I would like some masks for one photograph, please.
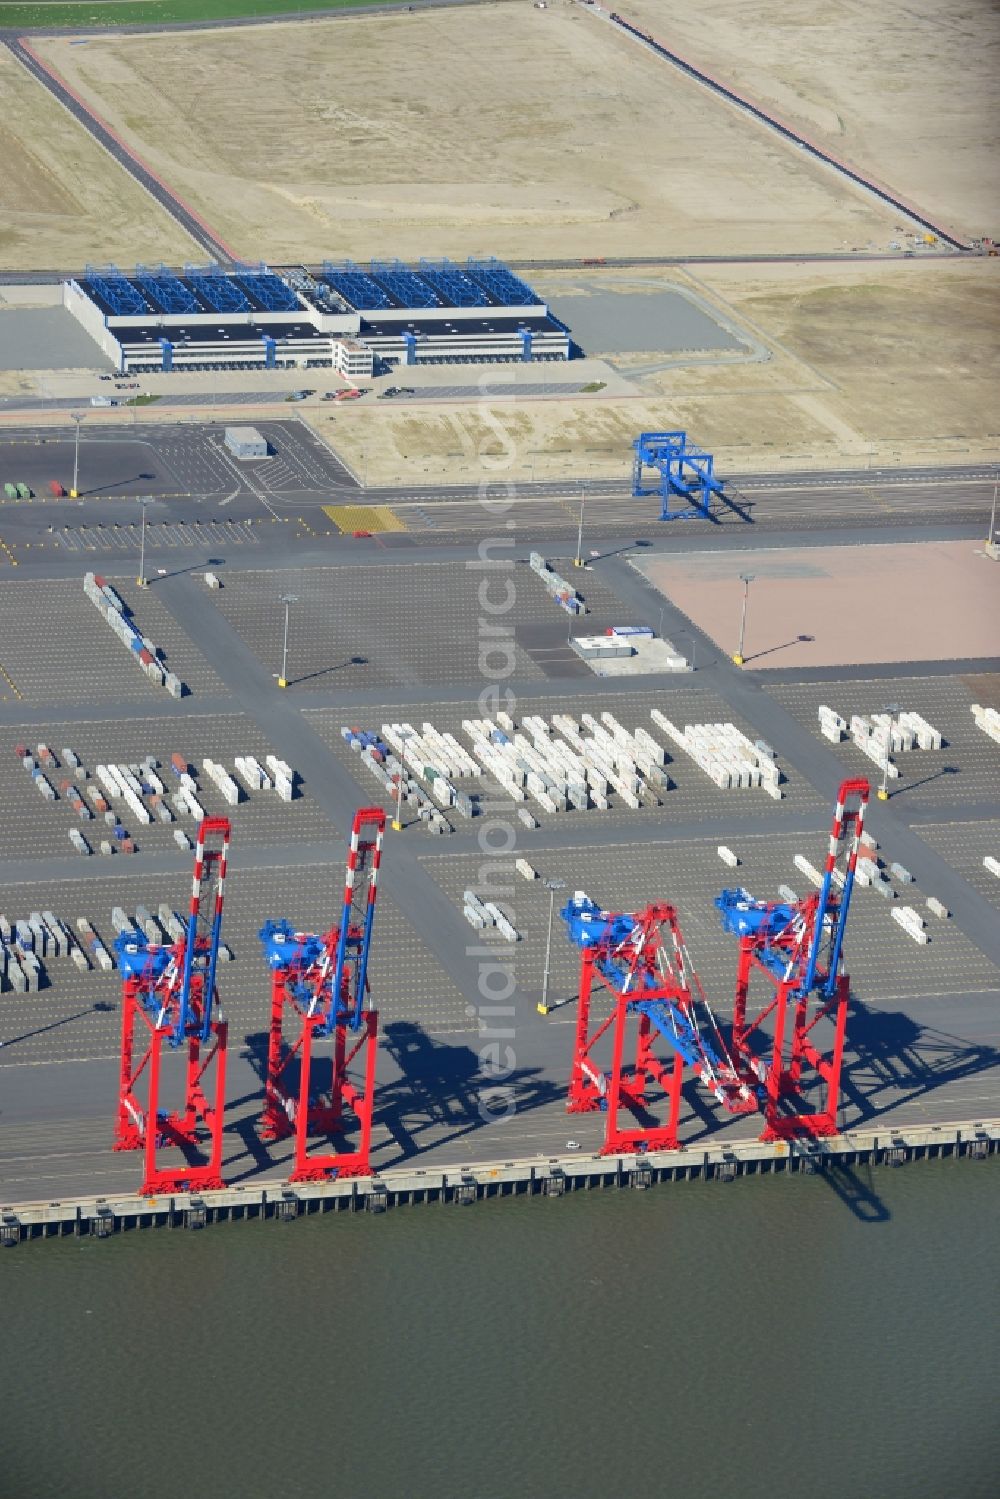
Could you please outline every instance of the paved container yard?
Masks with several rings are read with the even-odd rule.
[[[41,587],[29,581],[6,582],[0,594],[0,701],[15,699],[26,702],[96,702],[131,698],[147,703],[169,701],[167,692],[147,678],[133,656],[83,593],[83,573],[101,566],[91,561],[81,567],[78,581],[49,580]],[[220,690],[221,684],[152,589],[144,591],[115,577],[112,584],[130,610],[137,629],[157,645],[164,668],[174,672],[191,692]]]
[[[569,635],[600,633],[614,623],[628,623],[608,586],[592,573],[572,578],[591,612],[571,617],[550,598],[540,580],[526,567],[517,567],[512,607],[499,612],[507,597],[506,570],[495,576],[472,561],[458,569],[448,563],[420,563],[359,569],[309,568],[286,574],[281,589],[270,587],[270,573],[229,569],[215,603],[257,657],[280,666],[284,613],[280,598],[285,591],[295,596],[290,615],[288,677],[290,690],[316,687],[392,689],[458,685],[475,679],[485,658],[488,670],[507,653],[506,641],[513,631],[513,674],[521,681],[537,680],[580,660],[568,648]],[[484,592],[497,617],[482,624],[479,599]],[[553,565],[567,578],[572,565],[555,559]],[[500,545],[487,555],[504,559],[509,553]]]
[[[557,910],[578,887],[605,908],[630,911],[660,899],[674,902],[690,954],[714,1010],[723,1016],[731,1013],[739,943],[724,934],[713,901],[722,889],[742,885],[758,898],[777,899],[781,883],[805,896],[813,887],[792,861],[797,852],[820,866],[828,837],[827,817],[817,809],[814,827],[791,833],[770,830],[744,833],[729,840],[741,863],[730,870],[717,855],[717,840],[686,837],[660,840],[653,832],[641,839],[587,845],[585,828],[572,848],[531,845],[522,851],[540,877],[532,882],[514,874],[511,858],[506,873],[491,868],[491,896],[505,908],[523,940],[514,945],[499,942],[500,953],[511,961],[520,988],[538,994],[542,986],[549,893],[543,881],[561,878],[566,887],[557,893]],[[922,908],[931,891],[893,881],[895,900],[888,900],[871,889],[858,889],[851,911],[850,960],[852,982],[858,997],[881,1008],[931,994],[963,993],[995,985],[996,971],[988,959],[948,920],[939,920],[923,909],[931,939],[926,947],[918,946],[889,915],[893,906],[905,903]],[[463,890],[476,887],[482,854],[442,855],[421,861],[461,911]],[[580,953],[566,941],[561,921],[554,932],[551,960],[552,997],[560,1001],[575,996]],[[551,1020],[575,1022],[575,1004],[569,1003]],[[890,844],[878,853],[889,862],[894,856]]]
[[[995,800],[1000,786],[997,745],[975,725],[970,704],[981,700],[963,676],[938,675],[921,677],[833,680],[806,683],[768,684],[767,693],[819,737],[818,705],[826,704],[849,722],[852,714],[870,715],[890,708],[919,713],[943,734],[941,751],[919,749],[890,755],[901,774],[889,782],[890,793],[912,813],[947,804],[960,813],[962,806]],[[867,774],[877,783],[881,770],[849,738],[832,747],[851,775]]]
[[[985,867],[983,858],[990,857],[1000,860],[1000,820],[962,821],[960,810],[953,821],[939,823],[933,822],[921,823],[920,829],[921,837],[947,860],[975,890],[1000,911],[1000,879]]]
[[[270,977],[257,935],[265,920],[287,918],[300,930],[325,931],[335,920],[341,896],[342,873],[329,862],[301,862],[290,844],[284,854],[290,862],[233,868],[227,887],[227,906],[223,939],[235,956],[219,970],[219,992],[237,1047],[248,1045],[259,1055],[270,1012]],[[6,987],[0,996],[5,1065],[111,1059],[117,1057],[120,1031],[120,978],[94,967],[84,974],[66,957],[44,958],[45,982],[38,992],[20,995]],[[140,903],[156,918],[159,905],[167,901],[183,921],[190,889],[190,856],[169,861],[174,866],[152,874],[121,866],[99,877],[0,885],[0,912],[13,922],[36,910],[50,910],[75,930],[78,917],[88,918],[110,953],[115,936],[110,911],[119,904],[131,916]],[[385,1022],[408,1021],[429,1032],[470,1030],[464,999],[445,974],[423,936],[417,934],[388,897],[379,903],[380,939],[372,953],[371,980]]]
[[[541,879],[556,878],[619,910],[656,897],[673,901],[709,998],[724,1020],[732,1000],[737,944],[722,934],[712,900],[722,887],[743,883],[758,897],[807,888],[792,856],[822,862],[838,777],[877,770],[852,747],[820,740],[815,708],[823,700],[845,716],[893,702],[923,714],[945,735],[943,750],[898,756],[905,773],[889,804],[872,803],[869,816],[883,859],[913,867],[914,883],[893,882],[894,900],[858,888],[847,942],[853,989],[843,1121],[935,1122],[991,1116],[1000,1098],[997,897],[981,858],[996,849],[998,748],[974,727],[968,704],[996,700],[995,662],[967,662],[953,675],[904,666],[777,675],[738,670],[682,617],[671,598],[661,601],[620,557],[602,556],[577,580],[565,560],[576,537],[571,496],[556,543],[543,549],[584,594],[593,613],[571,621],[522,562],[534,538],[518,541],[510,667],[480,661],[483,620],[474,542],[457,535],[426,560],[377,561],[376,544],[263,521],[264,549],[254,570],[219,565],[225,587],[211,593],[197,574],[213,552],[192,546],[187,567],[156,551],[146,594],[124,577],[120,591],[193,692],[179,702],[152,688],[82,594],[82,572],[94,559],[32,550],[0,584],[1,664],[15,685],[0,706],[0,853],[6,865],[0,910],[12,920],[46,908],[71,923],[84,914],[110,944],[112,906],[184,909],[192,857],[173,845],[173,823],[133,829],[139,852],[113,859],[72,854],[67,833],[77,822],[65,798],[44,802],[12,752],[16,743],[73,749],[87,766],[180,752],[192,762],[274,752],[300,772],[300,793],[290,805],[253,791],[232,808],[233,841],[223,938],[235,955],[219,972],[220,996],[232,1026],[226,1173],[231,1182],[281,1178],[288,1149],[263,1150],[255,1138],[269,984],[256,933],[267,918],[319,930],[335,922],[342,896],[345,835],[356,806],[379,803],[384,793],[343,740],[340,727],[428,721],[467,744],[460,720],[497,711],[476,701],[482,688],[511,687],[513,716],[611,712],[629,731],[641,725],[667,747],[670,784],[639,808],[542,814],[530,830],[490,780],[476,777],[484,814],[467,822],[450,809],[451,837],[429,837],[404,808],[404,831],[387,835],[370,977],[383,1024],[375,1162],[501,1160],[597,1146],[601,1117],[566,1119],[563,1103],[574,1007],[537,1015],[549,903]],[[0,1063],[11,1130],[0,1150],[0,1195],[13,1201],[136,1186],[137,1162],[109,1152],[120,1019],[118,979],[50,957],[39,994],[0,993]],[[653,706],[677,724],[728,721],[773,745],[784,777],[780,802],[753,788],[722,790],[654,723]],[[646,622],[698,659],[694,675],[613,682],[594,677],[568,650],[567,635]],[[512,974],[513,1114],[505,1126],[483,1122],[480,1050],[492,1023],[479,988],[482,960]],[[684,1139],[753,1138],[756,1123],[719,1116],[694,1082],[685,1089]],[[461,915],[462,890],[477,885],[510,906],[519,942],[474,932]],[[925,915],[929,944],[919,947],[890,917],[891,906],[924,904],[938,896],[952,916]],[[557,924],[552,943],[552,997],[571,996],[577,959]],[[292,593],[288,692],[278,689],[284,593]],[[496,855],[486,831],[497,822],[514,829],[514,851]],[[45,506],[26,507],[26,535],[47,539]],[[222,796],[199,774],[206,810],[226,812]],[[513,874],[513,858],[526,857],[542,878],[530,883]],[[727,869],[716,845],[731,846],[742,863]]]
[[[585,838],[590,828],[639,827],[647,829],[725,819],[780,822],[821,805],[812,790],[788,770],[781,786],[782,800],[772,800],[762,788],[720,788],[651,720],[650,709],[658,708],[677,725],[731,721],[753,741],[763,731],[737,715],[712,691],[681,687],[670,690],[626,690],[609,699],[601,693],[602,680],[589,674],[576,696],[545,696],[520,710],[551,718],[560,713],[579,719],[582,713],[610,711],[629,733],[641,726],[668,751],[664,768],[672,785],[657,788],[660,807],[651,799],[637,811],[626,806],[612,789],[609,793],[609,809],[549,813],[532,800],[516,804],[488,773],[462,782],[462,788],[480,796],[493,813],[501,807],[514,822],[518,805],[524,805],[543,826],[574,830],[572,835]],[[378,801],[382,789],[341,737],[343,726],[379,731],[383,723],[409,722],[418,730],[428,721],[441,733],[451,733],[471,753],[471,740],[462,728],[462,719],[485,716],[476,700],[307,710],[306,716],[357,780],[363,794]],[[475,832],[475,823],[466,822],[451,809],[447,815],[457,828]]]
[[[274,789],[249,791],[234,767],[235,756],[253,755],[261,765],[274,749],[246,715],[220,712],[202,716],[192,713],[172,717],[136,716],[98,720],[4,725],[0,733],[0,799],[6,810],[0,832],[0,856],[16,860],[70,854],[69,828],[77,827],[97,852],[99,840],[112,837],[100,813],[90,821],[81,821],[61,788],[68,781],[77,788],[89,806],[88,787],[104,790],[96,776],[97,765],[142,763],[151,753],[159,763],[157,774],[164,785],[166,802],[180,783],[169,766],[172,754],[182,754],[198,785],[197,797],[209,816],[229,816],[239,843],[276,844],[314,834],[318,808],[300,780],[292,803],[282,802]],[[143,799],[154,820],[143,826],[123,800],[113,803],[140,852],[176,851],[175,831],[180,828],[193,837],[197,827],[190,816],[173,813],[174,821],[160,822],[149,796]],[[44,801],[13,749],[23,744],[38,763],[37,745],[46,744],[55,755],[59,767],[44,772],[57,793],[57,801]],[[240,802],[231,807],[203,767],[205,757],[223,764],[239,789]],[[79,779],[64,758],[64,747],[74,751],[89,774],[86,782]]]

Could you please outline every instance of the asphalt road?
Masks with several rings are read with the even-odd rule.
[[[201,506],[197,519],[303,518],[302,534],[326,538],[337,529],[324,510],[331,505],[391,506],[406,530],[380,537],[379,547],[431,546],[502,530],[521,536],[535,532],[547,547],[559,539],[574,540],[583,495],[586,543],[641,538],[678,547],[725,530],[735,544],[758,528],[828,528],[843,524],[918,526],[980,522],[985,536],[994,484],[994,470],[982,465],[818,473],[736,474],[727,477],[724,497],[714,500],[710,517],[659,522],[659,496],[633,498],[626,480],[581,484],[575,481],[440,485],[417,482],[401,486],[365,485],[308,426],[291,416],[257,423],[275,456],[257,463],[239,463],[223,448],[223,422],[195,424],[169,422],[81,428],[79,478],[84,504],[47,498],[49,481],[57,478],[68,490],[73,478],[73,429],[18,426],[0,431],[0,481],[27,482],[39,498],[30,504],[0,500],[0,537],[24,564],[26,543],[45,543],[54,532],[101,526],[112,528],[137,517],[122,511],[122,502],[150,494],[156,498],[149,520],[168,524],[192,519],[192,502]]]

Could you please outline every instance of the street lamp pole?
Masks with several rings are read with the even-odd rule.
[[[403,790],[403,774],[401,770],[398,779],[395,817],[392,824],[393,831],[402,831],[401,813],[401,809]]]
[[[146,525],[146,515],[147,507],[152,501],[152,496],[138,498],[138,502],[140,506],[141,516],[141,530],[139,575],[136,580],[137,586],[144,588],[148,586],[145,573],[145,564],[144,560]]]
[[[86,414],[74,412],[70,414],[76,426],[75,436],[73,481],[70,493],[71,498],[78,499],[78,479],[80,432],[82,423]]]
[[[736,665],[741,666],[745,663],[744,651],[745,633],[747,615],[749,587],[750,583],[756,578],[754,574],[741,574],[740,578],[744,585],[744,589],[738,651],[731,657]]]
[[[537,1005],[538,1014],[547,1015],[552,1007],[548,1002],[551,944],[553,926],[554,902],[556,891],[565,888],[565,881],[557,879],[545,880],[545,885],[550,893],[550,898],[543,981],[541,1001]]]
[[[988,546],[994,545],[996,533],[996,521],[998,494],[998,486],[1000,486],[1000,475],[995,474],[994,486],[989,533],[987,541]]]
[[[281,596],[279,601],[285,605],[284,628],[281,674],[278,678],[278,686],[284,689],[288,686],[287,673],[287,660],[290,606],[298,601],[298,596],[287,594]]]
[[[586,485],[581,483],[580,492],[580,503],[579,520],[576,553],[574,560],[574,567],[586,567],[582,554],[582,546],[586,496]]]

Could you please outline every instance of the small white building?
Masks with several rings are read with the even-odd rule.
[[[255,428],[248,426],[226,427],[224,437],[225,446],[233,456],[239,459],[253,459],[266,458],[269,454],[267,441]]]

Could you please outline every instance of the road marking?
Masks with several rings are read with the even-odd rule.
[[[371,506],[357,505],[328,505],[322,507],[324,514],[335,524],[341,532],[348,534],[357,530],[365,530],[374,534],[385,532],[404,532],[409,529],[403,519],[388,505]]]

